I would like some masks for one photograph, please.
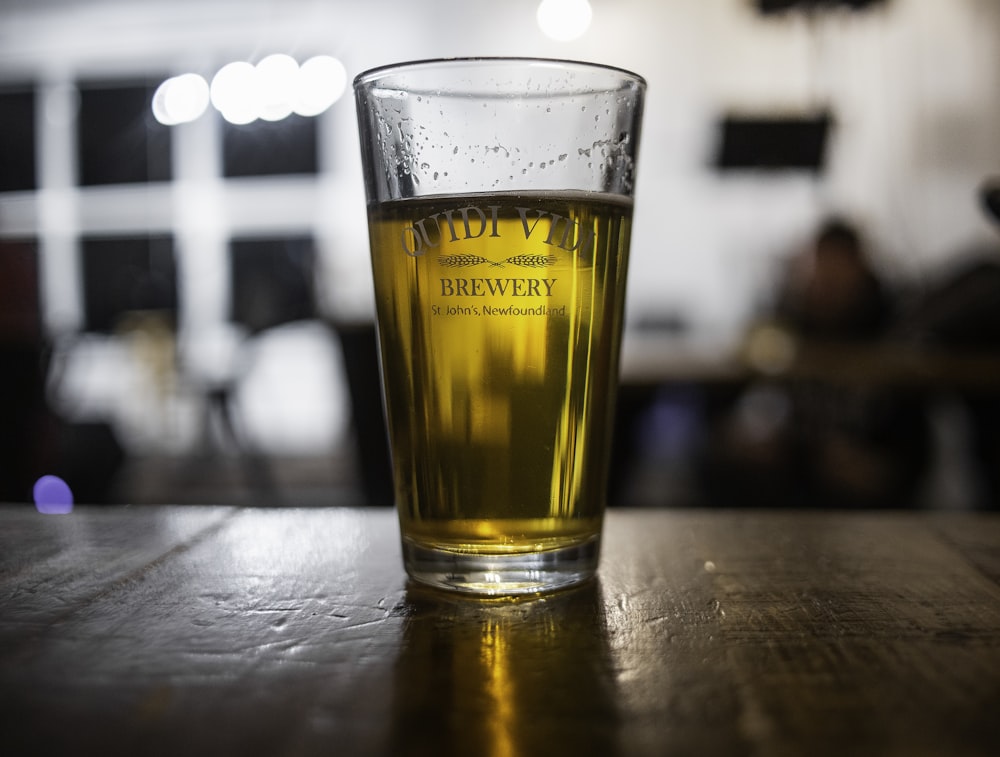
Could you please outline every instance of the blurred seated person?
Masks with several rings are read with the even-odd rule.
[[[883,284],[868,260],[859,232],[850,223],[832,218],[821,227],[810,247],[790,260],[784,281],[780,285],[774,318],[801,338],[842,342],[879,338],[889,325],[892,315],[892,304]]]
[[[775,378],[751,382],[712,422],[705,462],[705,484],[713,503],[724,505],[865,508],[912,506],[929,453],[930,436],[921,400],[893,388],[831,380],[797,380],[774,370]],[[870,263],[859,230],[842,219],[831,219],[821,226],[808,247],[789,261],[767,318],[788,339],[790,367],[795,346],[805,343],[847,345],[878,342],[888,330],[894,314],[893,298]]]

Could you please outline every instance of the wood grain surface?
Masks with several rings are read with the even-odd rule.
[[[968,514],[611,510],[598,580],[576,591],[519,603],[462,600],[408,586],[401,565],[394,514],[387,510],[154,507],[78,508],[68,516],[44,516],[27,507],[0,507],[0,754],[273,755],[1000,755],[1000,517]]]

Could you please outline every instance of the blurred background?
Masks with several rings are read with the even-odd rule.
[[[31,501],[34,483],[48,473],[67,481],[77,501],[269,504],[386,504],[390,499],[374,363],[371,281],[351,78],[366,68],[407,59],[470,55],[519,55],[583,59],[633,69],[650,83],[638,181],[611,503],[630,506],[996,507],[999,454],[1000,236],[994,178],[1000,175],[1000,4],[993,0],[510,0],[501,4],[467,0],[4,0],[0,5],[0,501]]]

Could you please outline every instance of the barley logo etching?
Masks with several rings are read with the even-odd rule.
[[[529,254],[522,254],[509,257],[501,261],[494,261],[480,255],[468,254],[451,254],[437,257],[439,265],[450,268],[462,268],[480,265],[485,263],[491,267],[502,268],[509,264],[526,268],[543,268],[556,264],[557,258],[553,255]]]

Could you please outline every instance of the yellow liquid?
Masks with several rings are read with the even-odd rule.
[[[398,508],[404,539],[432,549],[481,554],[529,552],[581,544],[599,535],[603,511],[632,209],[631,199],[584,193],[500,193],[396,201],[371,207],[369,222],[387,412]]]

